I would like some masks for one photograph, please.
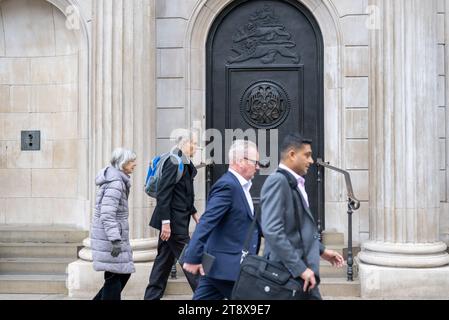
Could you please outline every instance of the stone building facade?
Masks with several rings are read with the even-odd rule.
[[[0,5],[0,187],[0,224],[71,225],[88,230],[95,191],[94,174],[107,163],[113,148],[123,146],[134,149],[138,155],[138,166],[133,178],[130,206],[130,223],[137,259],[143,263],[152,259],[149,249],[154,245],[155,233],[147,227],[154,202],[145,195],[142,187],[148,161],[154,155],[165,151],[170,145],[169,135],[175,128],[198,126],[206,130],[207,110],[206,44],[213,22],[233,1],[227,0],[1,0]],[[324,152],[326,161],[351,173],[355,193],[361,201],[361,209],[354,214],[353,233],[355,242],[361,244],[360,275],[363,296],[400,296],[413,285],[411,277],[425,277],[427,270],[433,270],[436,280],[425,290],[417,290],[425,296],[438,296],[449,287],[449,258],[445,250],[449,240],[449,112],[447,108],[449,53],[446,43],[449,39],[449,0],[297,0],[313,15],[319,26],[323,41]],[[328,172],[325,183],[326,230],[347,234],[346,193],[343,177]],[[41,130],[41,150],[34,152],[21,152],[21,134],[23,130]],[[197,208],[202,212],[206,196],[206,172],[201,169],[195,183]],[[76,288],[82,269],[90,267],[82,261],[69,268],[69,283]],[[404,275],[401,283],[383,283],[384,275]],[[80,257],[89,260],[89,251],[80,252]],[[147,276],[147,266],[142,273]]]

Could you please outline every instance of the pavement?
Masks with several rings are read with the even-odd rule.
[[[67,296],[62,294],[0,294],[0,300],[19,300],[23,301],[30,300],[57,300],[61,301],[66,300],[91,300],[86,298],[85,299],[73,298]],[[179,296],[166,296],[161,300],[191,300],[192,296],[181,295]],[[359,297],[323,297],[324,300],[363,300]],[[142,297],[124,297],[123,300],[142,300]]]
[[[0,300],[10,300],[8,301],[17,300],[25,301],[28,300],[57,300],[61,301],[66,300],[92,300],[89,298],[72,298],[66,295],[60,294],[0,294]],[[191,300],[193,296],[189,295],[171,295],[162,298],[162,300]],[[124,296],[122,300],[143,300],[143,297],[128,297]]]

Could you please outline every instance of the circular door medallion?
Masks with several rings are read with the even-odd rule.
[[[270,81],[264,80],[251,85],[243,94],[240,105],[241,114],[247,123],[253,127],[263,129],[272,129],[280,126],[284,122],[288,115],[290,110],[290,103],[286,92],[280,85]]]

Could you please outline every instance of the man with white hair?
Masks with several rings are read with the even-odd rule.
[[[159,300],[163,296],[171,269],[176,259],[178,259],[184,247],[189,241],[189,226],[191,216],[198,224],[199,216],[194,205],[194,189],[193,182],[196,175],[197,171],[191,160],[195,154],[197,149],[197,141],[191,130],[177,130],[175,138],[177,144],[171,151],[171,155],[163,165],[161,179],[158,186],[157,199],[157,203],[150,222],[150,226],[160,231],[160,235],[158,245],[158,252],[150,275],[149,282],[144,295],[144,300]],[[193,292],[196,288],[198,283],[198,278],[191,274],[185,273]],[[178,171],[182,167],[183,171],[180,180],[178,180]],[[179,166],[182,160],[183,166]]]
[[[249,229],[254,219],[254,207],[250,193],[251,181],[259,167],[259,155],[256,145],[250,141],[238,140],[233,143],[229,151],[229,171],[222,176],[213,186],[210,192],[206,210],[202,216],[199,223],[185,252],[183,268],[190,273],[203,275],[194,294],[193,300],[221,300],[225,298],[230,299],[234,284],[238,277],[243,246]],[[205,274],[202,262],[202,257],[205,252],[216,258],[209,272]],[[259,247],[260,238],[258,230],[254,230],[249,252],[256,255]]]

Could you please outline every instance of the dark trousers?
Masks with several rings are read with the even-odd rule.
[[[145,300],[158,300],[162,298],[164,294],[172,267],[176,259],[178,259],[184,247],[190,240],[189,236],[179,235],[172,234],[168,241],[162,241],[159,236],[158,247],[158,251],[149,279],[149,283],[146,289],[144,297]],[[193,292],[195,291],[199,280],[199,276],[188,273],[183,270],[189,284]]]
[[[105,282],[104,285],[93,299],[94,300],[121,300],[121,293],[129,279],[131,275],[129,274],[118,274],[106,271],[104,275]]]
[[[193,300],[221,300],[226,299],[230,300],[234,284],[234,281],[229,281],[210,278],[206,276],[204,276],[200,279],[198,287],[194,293]]]

